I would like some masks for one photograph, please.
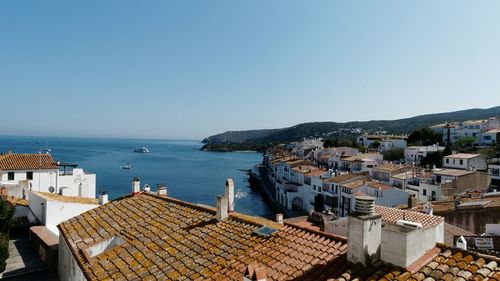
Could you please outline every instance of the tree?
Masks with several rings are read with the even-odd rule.
[[[378,149],[380,147],[380,143],[378,141],[374,141],[373,143],[369,145],[369,148]]]
[[[451,155],[452,154],[452,150],[451,150],[450,146],[447,145],[442,153],[443,158],[445,156]]]
[[[464,137],[457,139],[453,146],[459,151],[462,152],[469,152],[473,149],[473,145],[476,141],[476,138],[472,137]]]
[[[324,149],[325,148],[334,147],[335,145],[335,141],[332,139],[326,139],[323,144]]]
[[[9,249],[9,235],[12,224],[12,220],[14,213],[14,208],[5,201],[0,198],[0,272],[5,271],[6,261],[9,256],[8,247]]]
[[[421,159],[421,160],[420,164],[425,167],[431,167],[435,165],[435,166],[439,168],[443,166],[442,165],[443,153],[439,152],[433,152],[428,154],[427,155],[427,156]]]
[[[442,134],[436,132],[429,128],[423,128],[414,131],[409,135],[408,139],[408,143],[414,145],[431,145],[435,144],[442,143]]]
[[[383,159],[389,161],[398,161],[404,158],[404,149],[400,148],[393,148],[395,149],[386,150],[383,154]]]

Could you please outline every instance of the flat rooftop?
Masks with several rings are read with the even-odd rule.
[[[66,202],[74,203],[87,204],[98,204],[98,199],[94,198],[88,198],[72,196],[68,196],[60,195],[52,193],[32,191],[30,192],[48,200]]]

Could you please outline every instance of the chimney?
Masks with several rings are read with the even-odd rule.
[[[150,193],[151,189],[152,188],[148,185],[150,184],[145,184],[143,190],[148,193]]]
[[[381,242],[382,222],[381,216],[374,213],[374,204],[375,198],[370,196],[355,196],[355,212],[348,217],[348,247],[347,258],[349,262],[355,263],[360,263],[365,266],[372,264],[380,259]]]
[[[267,281],[267,271],[265,267],[260,265],[256,263],[252,263],[248,265],[243,278],[243,281]]]
[[[216,217],[217,221],[221,221],[225,220],[228,216],[228,201],[227,197],[219,195],[217,197],[216,213]]]
[[[282,224],[284,223],[283,218],[283,214],[276,214],[276,222]]]
[[[228,204],[228,210],[229,212],[233,212],[234,210],[234,184],[232,179],[228,179],[226,180],[225,189],[225,197],[227,198]]]
[[[106,191],[104,191],[99,194],[99,196],[98,201],[99,205],[103,205],[107,203],[108,203],[108,195]]]
[[[416,207],[417,205],[417,201],[416,194],[412,194],[414,193],[410,194],[409,194],[407,203],[408,207],[408,209],[412,209]]]
[[[164,197],[167,197],[168,192],[167,192],[168,190],[166,185],[164,184],[159,184],[157,187],[157,195]]]
[[[140,179],[138,177],[134,177],[132,180],[132,195],[135,195],[133,196],[140,194]]]
[[[423,208],[423,212],[429,215],[433,215],[433,207],[431,202],[428,202],[424,204]]]

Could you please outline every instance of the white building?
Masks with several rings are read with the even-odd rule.
[[[55,161],[50,154],[10,154],[0,155],[0,187],[5,187],[9,195],[25,199],[27,199],[29,191],[34,191],[54,193],[71,196],[77,196],[91,198],[95,198],[96,186],[96,175],[84,172],[83,169],[74,168],[70,171],[60,171],[58,162]],[[69,165],[75,167],[78,165]]]
[[[379,151],[381,153],[383,153],[389,150],[396,149],[403,149],[407,147],[407,143],[406,139],[402,138],[403,139],[393,139],[383,140],[380,142]]]
[[[58,235],[57,225],[63,221],[67,220],[99,206],[97,198],[87,198],[68,196],[63,196],[52,193],[31,191],[29,197],[29,207],[31,211],[41,224],[46,226],[50,231],[56,235]],[[101,203],[107,203],[107,198],[106,200]]]
[[[476,139],[474,145],[479,146],[488,146],[492,144],[492,140],[497,138],[498,134],[495,130],[500,130],[500,119],[496,117],[491,117],[493,118],[478,120],[472,120],[461,122],[463,123],[455,122],[447,123],[435,125],[430,127],[434,131],[443,135],[443,143],[452,144],[461,138],[472,137]]]
[[[489,165],[489,170],[491,174],[491,181],[492,185],[496,188],[500,187],[500,159],[494,159]]]
[[[406,191],[411,194],[415,194],[415,195],[419,203],[425,203],[431,201],[437,201],[441,200],[443,195],[442,191],[442,187],[440,183],[435,182],[432,178],[416,178],[408,183],[405,188]]]
[[[350,214],[355,208],[355,197],[358,196],[367,196],[366,195],[374,197],[377,204],[382,206],[393,207],[405,204],[407,204],[409,194],[407,192],[397,188],[376,182],[372,182],[365,180],[358,180],[345,183],[340,185],[339,204],[338,217],[344,217]]]
[[[500,129],[492,129],[481,134],[481,138],[480,143],[481,146],[490,146],[496,144],[500,138]]]
[[[460,124],[456,122],[449,123],[447,122],[448,123],[438,124],[430,127],[433,131],[437,133],[442,134],[443,138],[443,143],[448,144],[453,144],[458,138],[458,136],[457,131],[460,130]]]
[[[441,152],[444,151],[445,147],[443,146],[432,145],[430,146],[414,146],[408,147],[404,149],[405,161],[406,163],[410,164],[417,163],[415,164],[420,164],[421,160],[431,153]]]
[[[450,168],[468,170],[478,170],[483,171],[487,170],[487,161],[486,156],[479,154],[473,154],[459,153],[461,154],[456,154],[445,156],[443,158],[443,168]]]
[[[340,165],[339,170],[344,171],[348,171],[354,173],[370,172],[370,170],[377,167],[383,160],[383,155],[378,153],[367,153],[363,154],[359,154],[354,156],[344,158],[340,160]]]
[[[389,135],[374,135],[364,134],[360,136],[359,136],[357,140],[357,143],[365,147],[369,147],[375,144],[376,143],[382,144],[384,141],[386,148],[395,148],[399,147],[402,148],[406,147],[406,142],[408,138],[407,136]]]

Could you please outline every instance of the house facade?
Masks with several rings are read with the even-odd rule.
[[[59,169],[60,164],[54,160],[50,154],[9,154],[0,155],[0,187],[4,187],[10,196],[26,199],[30,191],[54,193],[62,195],[95,198],[96,194],[96,175],[85,172],[84,170],[76,167],[78,165],[72,165],[73,169],[69,171]]]
[[[487,171],[487,160],[486,156],[479,154],[472,154],[461,153],[457,154],[449,155],[443,157],[443,167],[446,168],[459,169],[468,170],[472,170]]]
[[[408,164],[420,164],[421,160],[431,153],[441,152],[444,151],[445,147],[443,146],[431,145],[433,146],[414,146],[408,147],[404,149],[405,162]]]

